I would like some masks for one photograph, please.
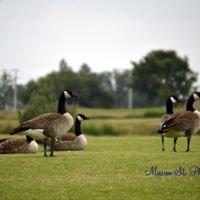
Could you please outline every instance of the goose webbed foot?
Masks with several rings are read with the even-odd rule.
[[[45,137],[44,142],[44,157],[45,157],[49,156],[47,154],[47,139]]]
[[[54,157],[54,148],[55,138],[51,138],[51,143],[50,156],[53,157]]]
[[[190,146],[191,136],[187,137],[187,147],[186,152],[189,152],[190,150]]]
[[[176,147],[177,139],[179,138],[175,137],[174,140],[174,146],[172,150],[175,152],[177,152]]]
[[[175,152],[177,152],[177,150],[175,148],[171,149]]]
[[[164,137],[165,136],[161,135],[162,147],[162,151],[165,151],[164,144]]]

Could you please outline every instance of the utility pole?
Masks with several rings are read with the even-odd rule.
[[[131,109],[132,109],[133,105],[132,106],[133,96],[132,88],[130,86],[128,89],[128,108]]]
[[[17,108],[17,80],[18,76],[17,78],[18,74],[18,69],[14,68],[16,69],[13,69],[14,71],[13,86],[14,95],[13,96],[13,110],[15,110],[16,112]]]

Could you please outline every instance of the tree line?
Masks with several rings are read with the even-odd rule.
[[[192,90],[195,90],[194,84],[197,80],[197,74],[190,68],[188,58],[179,56],[175,50],[153,50],[146,55],[138,62],[131,62],[133,69],[121,71],[113,70],[113,72],[107,71],[100,73],[96,73],[92,71],[90,66],[86,63],[82,64],[78,72],[75,72],[72,67],[71,68],[63,58],[60,62],[58,70],[50,73],[36,80],[30,80],[26,85],[18,85],[18,98],[20,105],[24,106],[28,112],[37,113],[43,111],[56,110],[56,103],[59,95],[62,90],[69,89],[73,90],[79,95],[78,104],[85,107],[102,107],[106,108],[117,107],[127,107],[128,103],[128,89],[131,88],[133,92],[133,107],[157,106],[162,105],[169,94],[175,94],[182,97],[187,97]],[[0,78],[0,107],[3,108],[12,104],[12,82],[9,75],[5,71]]]

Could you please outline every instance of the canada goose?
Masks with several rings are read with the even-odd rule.
[[[174,144],[173,151],[177,152],[176,151],[176,145],[178,137],[184,136],[187,137],[187,147],[186,152],[190,151],[190,146],[191,136],[200,129],[200,113],[199,111],[194,109],[193,104],[196,100],[200,99],[200,93],[198,92],[194,92],[190,97],[187,102],[186,107],[186,111],[176,113],[171,115],[163,122],[158,130],[158,133],[160,133],[163,135],[170,137],[174,137]]]
[[[16,139],[12,138],[1,139],[0,142],[0,152],[1,154],[14,153],[36,153],[38,150],[38,145],[34,139],[31,136],[27,135],[26,134],[26,139],[24,138],[20,138]]]
[[[163,116],[160,124],[162,125],[163,122],[167,120],[170,116],[172,113],[173,115],[173,104],[178,103],[176,102],[180,102],[178,98],[176,97],[178,96],[171,95],[167,98],[166,103],[166,114]],[[165,135],[161,134],[162,150],[163,151],[165,151],[164,142],[164,136]]]
[[[75,121],[75,134],[70,133],[66,133],[62,135],[62,137],[57,140],[56,141],[54,146],[54,150],[83,150],[87,144],[87,140],[85,136],[82,134],[81,129],[81,122],[84,120],[86,120],[90,119],[86,116],[82,114],[77,114]]]
[[[58,112],[60,113],[48,113],[42,114],[37,117],[34,118],[27,121],[26,121],[16,128],[15,128],[11,134],[15,134],[20,132],[23,131],[31,129],[42,129],[45,137],[44,142],[44,156],[47,156],[46,149],[47,144],[46,143],[49,137],[51,140],[51,151],[50,156],[53,156],[54,149],[54,145],[56,138],[58,138],[67,131],[70,130],[73,125],[74,121],[73,117],[67,112],[66,113],[65,103],[66,99],[70,98],[71,97],[77,97],[72,91],[68,90],[61,92],[61,94],[59,99],[58,108]]]

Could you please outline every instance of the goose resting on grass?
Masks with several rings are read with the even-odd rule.
[[[66,133],[62,135],[59,139],[57,139],[54,145],[54,150],[60,151],[65,150],[82,150],[86,147],[87,143],[87,140],[83,133],[82,135],[81,128],[81,122],[89,119],[88,117],[82,114],[77,114],[75,121],[75,134],[71,133]],[[50,144],[50,142],[47,143]]]
[[[1,139],[0,142],[0,152],[1,154],[16,153],[36,153],[38,150],[38,145],[34,139],[31,136],[27,135],[26,134],[26,139],[24,138],[11,138]]]
[[[192,135],[197,132],[200,128],[200,113],[199,111],[194,109],[193,104],[195,101],[200,99],[200,93],[198,92],[194,92],[190,97],[187,102],[186,107],[186,111],[180,112],[178,112],[169,116],[160,126],[157,132],[165,136],[170,137],[174,137],[174,144],[173,151],[177,152],[176,151],[176,145],[178,137],[183,137],[181,136],[187,137],[187,147],[186,152],[190,151],[190,143]]]
[[[54,145],[56,138],[58,138],[62,135],[67,131],[70,130],[73,125],[74,121],[73,117],[67,112],[66,113],[65,103],[66,99],[70,98],[71,97],[77,97],[72,91],[68,90],[67,90],[63,92],[62,92],[60,96],[58,107],[58,109],[59,113],[48,113],[42,114],[37,117],[34,118],[27,121],[26,121],[16,128],[15,128],[11,134],[14,134],[31,129],[42,129],[45,137],[44,142],[44,156],[47,156],[46,150],[48,138],[52,139],[51,140],[51,151],[50,156],[54,156]]]

